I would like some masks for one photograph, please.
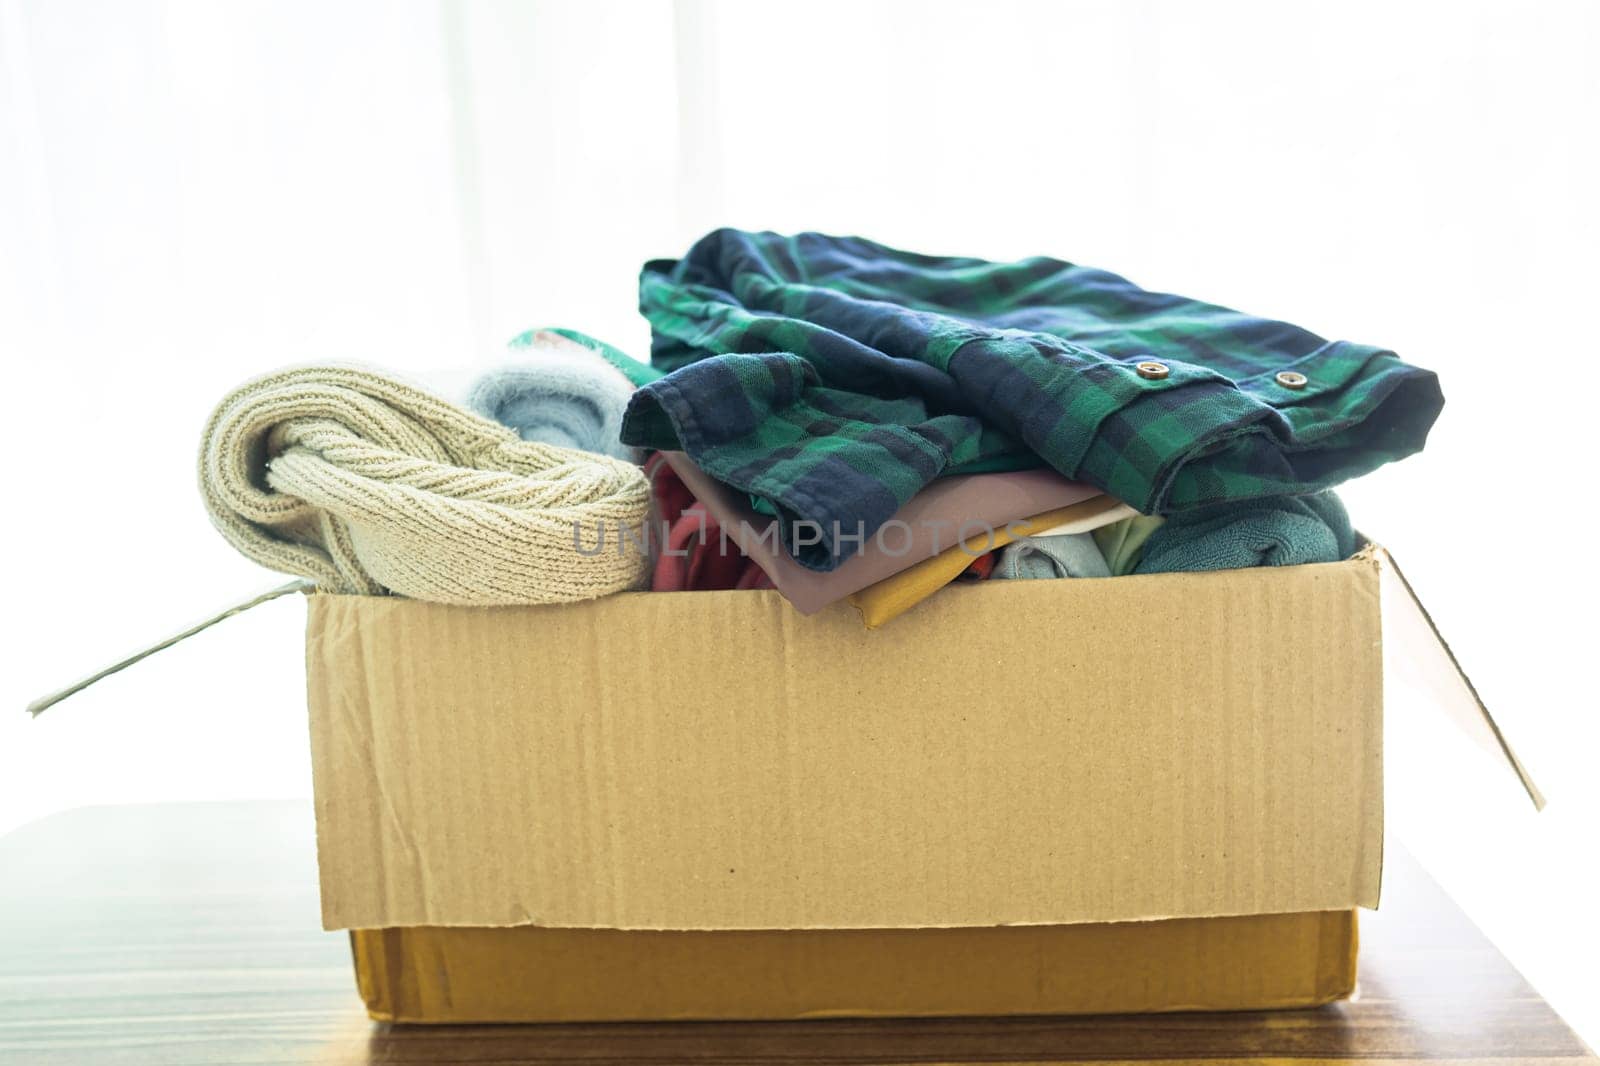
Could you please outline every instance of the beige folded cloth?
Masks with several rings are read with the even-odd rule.
[[[438,603],[492,605],[571,602],[639,586],[650,568],[648,552],[639,549],[649,509],[649,486],[640,469],[622,460],[520,439],[516,432],[387,375],[359,367],[332,365],[290,368],[250,381],[223,398],[204,431],[198,472],[204,501],[215,527],[243,554],[269,568],[310,578],[329,591],[362,594],[394,593]],[[624,528],[634,539],[622,545]]]

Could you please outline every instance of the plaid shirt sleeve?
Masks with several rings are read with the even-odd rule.
[[[641,275],[641,309],[653,327],[653,364],[671,373],[635,394],[622,430],[628,445],[685,451],[712,476],[771,502],[797,561],[830,570],[854,552],[916,492],[944,473],[1044,463],[1152,514],[1273,495],[1317,492],[1420,450],[1443,402],[1436,376],[1375,347],[1323,339],[1295,326],[1168,294],[1147,292],[1115,274],[1045,258],[1003,263],[902,253],[861,239],[719,230],[700,240],[683,260],[648,262]]]

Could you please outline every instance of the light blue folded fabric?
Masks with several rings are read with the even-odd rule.
[[[521,336],[510,350],[516,361],[483,374],[472,386],[465,402],[473,411],[516,430],[521,439],[582,450],[634,462],[641,461],[638,451],[619,442],[622,416],[635,387],[622,370],[598,350],[577,339],[583,335],[540,331]]]
[[[1021,538],[1001,549],[991,580],[1027,580],[1031,579],[1108,577],[1113,576],[1091,533],[1047,535]]]
[[[1134,574],[1199,571],[1334,562],[1347,558],[1356,551],[1356,536],[1344,506],[1333,492],[1312,495],[1271,497],[1174,513],[1148,537]]]
[[[616,368],[637,388],[651,383],[665,376],[663,372],[646,363],[642,363],[606,342],[575,330],[557,327],[547,327],[540,329],[530,330],[518,335],[509,342],[511,349],[525,348],[539,342],[552,335],[573,341],[589,349]]]

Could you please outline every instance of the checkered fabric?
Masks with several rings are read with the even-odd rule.
[[[814,569],[830,570],[852,554],[917,491],[941,475],[1046,463],[1070,478],[1088,482],[1150,514],[1275,495],[1316,492],[1420,450],[1444,402],[1436,377],[1381,348],[1321,338],[1299,327],[1170,294],[1147,292],[1115,274],[1042,257],[1007,263],[906,253],[859,238],[722,231],[703,237],[682,260],[651,261],[641,271],[641,310],[653,327],[653,365],[671,373],[634,394],[621,432],[628,445],[685,451],[708,473],[771,504],[795,558]]]

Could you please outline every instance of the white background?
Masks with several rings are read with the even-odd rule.
[[[1390,827],[1591,1042],[1600,1042],[1600,923],[1595,920],[1600,701],[1595,694],[1596,289],[1600,289],[1600,7],[1591,3],[1290,5],[1263,3],[892,4],[211,2],[0,0],[0,347],[4,384],[5,667],[0,695],[0,832],[57,809],[93,803],[309,794],[298,602],[273,603],[143,664],[31,722],[20,712],[27,699],[274,580],[210,531],[192,484],[196,435],[213,401],[238,380],[281,363],[336,355],[461,378],[523,327],[567,324],[644,354],[648,331],[634,312],[636,271],[644,258],[676,255],[714,225],[855,232],[917,251],[1005,258],[1044,253],[1112,269],[1142,283],[1296,321],[1328,336],[1385,345],[1441,373],[1449,403],[1424,455],[1368,477],[1344,493],[1360,526],[1395,550],[1552,801],[1540,816],[1405,695],[1391,699]]]

